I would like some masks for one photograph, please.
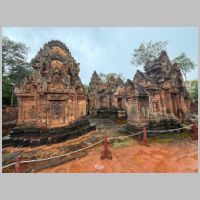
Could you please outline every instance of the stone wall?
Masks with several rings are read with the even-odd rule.
[[[6,106],[2,107],[2,134],[3,136],[8,135],[11,130],[16,126],[16,122],[18,115],[18,108],[16,107],[11,107]]]
[[[8,123],[14,121],[18,120],[17,119],[18,113],[18,108],[16,107],[9,107],[5,106],[7,107],[2,107],[2,122],[3,124]]]

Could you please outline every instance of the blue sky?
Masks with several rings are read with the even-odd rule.
[[[99,73],[122,73],[124,77],[132,80],[137,69],[136,67],[130,64],[132,54],[134,49],[139,47],[142,42],[147,42],[151,40],[154,42],[168,40],[167,51],[170,59],[172,59],[180,54],[180,53],[185,52],[194,63],[198,64],[198,29],[194,27],[149,27],[93,27],[39,27],[35,28],[21,27],[3,27],[3,35],[6,36],[15,41],[25,43],[30,49],[28,56],[28,60],[30,60],[36,55],[38,51],[43,45],[45,43],[53,39],[57,39],[65,43],[71,52],[72,56],[80,63],[80,76],[83,83],[87,85],[94,70],[95,70]],[[197,68],[188,74],[188,80],[198,79],[198,68]],[[138,68],[143,72],[143,67]]]

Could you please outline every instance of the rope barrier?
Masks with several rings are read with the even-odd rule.
[[[26,163],[37,162],[49,160],[57,158],[65,157],[64,156],[73,154],[90,148],[97,145],[98,144],[104,141],[104,139],[101,140],[93,144],[78,150],[70,152],[60,155],[54,156],[52,157],[39,159],[31,160],[22,161],[21,163]],[[144,131],[139,131],[139,132],[125,136],[119,136],[108,138],[109,140],[122,139],[135,136],[140,134]],[[146,131],[148,132],[160,132],[173,131],[183,129],[185,129],[192,126],[191,124],[190,126],[178,128],[178,129],[159,130],[154,130],[156,131],[150,130]],[[3,169],[7,168],[16,164],[16,162],[9,164],[5,166],[2,166],[2,170]],[[127,130],[129,133],[131,132]]]
[[[109,140],[120,139],[122,139],[134,136],[138,135],[144,131],[139,131],[141,132],[137,132],[137,133],[125,136],[118,136],[109,138]]]
[[[70,152],[60,155],[47,158],[40,159],[30,160],[20,162],[22,163],[26,163],[37,162],[44,161],[56,158],[64,157],[64,156],[73,154],[79,152],[80,152],[87,149],[97,145],[98,144],[104,141],[104,139],[101,140],[97,142],[98,143],[93,144],[81,149],[71,152]],[[126,138],[137,135],[143,132],[141,130],[140,132],[126,136],[120,136],[109,138],[111,140],[120,138],[124,139],[122,138]],[[4,169],[11,166],[16,164],[16,162],[12,163],[2,167],[2,169]]]
[[[104,141],[105,140],[100,140],[100,141],[96,143],[83,148],[72,152],[70,152],[60,155],[47,158],[40,159],[30,160],[20,162],[22,163],[26,163],[37,162],[44,161],[56,158],[64,157],[64,156],[73,154],[87,149],[97,145],[98,144]],[[12,163],[2,167],[2,169],[4,169],[11,166],[16,164],[16,162]]]
[[[9,167],[16,164],[16,162],[9,164],[5,166],[2,166],[2,169]]]

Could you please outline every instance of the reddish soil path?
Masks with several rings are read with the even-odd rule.
[[[106,160],[100,160],[100,152],[102,147],[97,148],[91,150],[87,156],[61,165],[59,166],[41,171],[41,173],[198,173],[198,142],[190,139],[186,139],[175,143],[151,143],[150,147],[143,146],[137,143],[132,144],[127,147],[111,148],[112,152],[113,160],[104,159]]]

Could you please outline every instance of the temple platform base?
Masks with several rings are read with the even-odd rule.
[[[90,124],[89,119],[85,118],[78,120],[72,124],[64,127],[53,128],[49,129],[43,129],[35,127],[18,126],[13,129],[8,136],[4,137],[3,138],[3,142],[2,140],[3,147],[13,146],[15,147],[19,147],[38,146],[46,144],[52,144],[66,141],[67,140],[75,138],[85,134],[93,130],[96,130],[96,126],[94,124],[92,125]]]

